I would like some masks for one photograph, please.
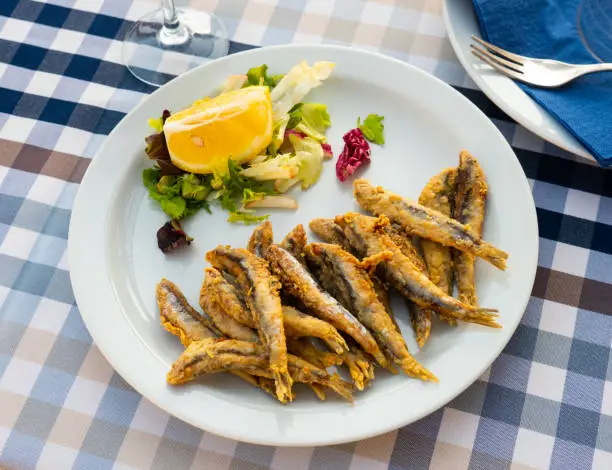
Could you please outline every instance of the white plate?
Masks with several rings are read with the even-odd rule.
[[[471,78],[483,92],[501,109],[513,119],[541,138],[576,155],[595,161],[586,148],[559,123],[552,115],[532,99],[511,79],[495,71],[474,56],[470,51],[471,35],[481,37],[480,29],[473,5],[472,0],[444,0],[443,7],[443,14],[448,35],[452,46],[460,62]]]
[[[237,440],[273,445],[321,445],[358,440],[405,426],[444,405],[476,380],[500,353],[517,326],[528,301],[535,274],[538,246],[537,220],[529,185],[513,152],[497,129],[480,111],[448,85],[405,63],[380,55],[342,47],[284,46],[254,50],[234,55],[193,70],[156,91],[118,124],[94,159],[82,183],[72,214],[69,242],[71,278],[81,314],[97,346],[125,380],[148,399],[175,416],[205,430]],[[287,407],[229,375],[219,375],[181,388],[166,385],[165,375],[182,350],[176,339],[161,329],[153,291],[162,275],[177,283],[191,301],[196,302],[203,275],[205,252],[218,244],[245,245],[252,228],[226,223],[226,214],[216,209],[213,215],[200,213],[184,225],[196,242],[186,251],[165,256],[156,247],[156,230],[167,220],[142,187],[141,170],[150,165],[143,153],[143,137],[149,133],[147,118],[159,115],[162,109],[178,110],[215,89],[229,75],[246,71],[250,67],[267,63],[273,72],[284,72],[300,60],[331,60],[338,64],[331,79],[309,96],[309,100],[327,103],[333,121],[328,137],[337,155],[345,132],[355,126],[356,118],[374,112],[385,116],[386,147],[374,146],[371,166],[360,174],[406,196],[417,197],[427,179],[447,166],[456,165],[460,149],[468,149],[480,159],[491,187],[485,238],[510,252],[509,269],[502,273],[479,261],[477,268],[479,294],[483,305],[500,308],[503,330],[464,325],[456,329],[436,327],[428,344],[416,357],[439,377],[440,384],[426,384],[401,375],[390,376],[380,371],[370,391],[357,394],[353,407],[332,397],[325,403],[317,401],[308,389],[298,388],[299,398]],[[350,185],[337,182],[333,162],[327,162],[321,179],[310,191],[298,194],[300,208],[295,212],[276,212],[271,218],[278,239],[296,224],[356,209]],[[416,350],[402,301],[398,301],[395,313],[405,328],[412,352]]]

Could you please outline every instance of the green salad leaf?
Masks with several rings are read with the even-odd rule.
[[[325,104],[317,103],[304,103],[300,109],[301,119],[295,127],[295,129],[320,142],[326,141],[325,133],[331,125],[330,115]]]
[[[222,207],[230,213],[228,221],[233,222],[254,223],[265,219],[268,216],[255,216],[241,209],[246,203],[263,198],[266,195],[274,193],[274,190],[267,184],[248,177],[241,174],[242,167],[233,160],[231,158],[228,162],[228,171],[226,174],[217,176],[221,183],[221,187],[218,191],[217,197]],[[254,217],[264,217],[257,219]]]
[[[359,117],[357,121],[357,126],[362,132],[367,140],[382,146],[385,142],[383,133],[384,129],[384,125],[383,123],[384,117],[376,114],[369,114],[364,121],[362,125]]]
[[[233,223],[237,223],[252,224],[261,222],[265,220],[269,217],[269,214],[265,214],[260,216],[246,211],[243,210],[239,211],[231,212],[228,218],[228,222]]]
[[[160,204],[161,209],[172,219],[179,220],[189,216],[201,209],[204,209],[210,212],[209,205],[205,198],[212,190],[210,183],[210,178],[202,177],[187,173],[180,175],[162,175],[162,170],[158,167],[144,169],[142,175],[143,183],[148,190],[151,198]]]
[[[264,85],[269,87],[274,88],[283,77],[283,74],[268,76],[267,72],[269,67],[265,64],[249,69],[247,73],[247,79],[242,87],[251,86],[257,86]]]

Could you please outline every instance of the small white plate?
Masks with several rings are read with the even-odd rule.
[[[529,299],[537,265],[538,235],[535,208],[527,180],[510,146],[486,116],[449,86],[418,69],[388,57],[354,49],[330,46],[286,46],[254,50],[220,59],[185,74],[155,92],[120,122],[96,155],[80,187],[71,221],[69,243],[71,278],[81,314],[95,342],[112,365],[142,395],[175,416],[205,430],[234,439],[262,444],[304,446],[354,441],[393,430],[425,416],[448,402],[476,380],[501,352],[517,326]],[[411,352],[441,380],[437,385],[379,371],[371,389],[357,395],[353,406],[331,397],[320,403],[307,388],[297,387],[298,399],[287,407],[231,376],[222,373],[180,388],[166,385],[166,373],[183,349],[176,339],[161,328],[153,290],[162,276],[176,282],[195,306],[205,266],[205,253],[220,243],[244,247],[253,228],[226,223],[227,214],[217,209],[211,215],[201,212],[185,223],[185,230],[195,237],[195,243],[186,250],[165,256],[156,248],[156,230],[167,220],[140,182],[142,169],[151,165],[143,153],[144,137],[150,133],[146,119],[159,115],[164,108],[176,111],[216,89],[229,74],[243,73],[249,68],[266,62],[274,73],[285,72],[299,61],[331,60],[337,64],[333,76],[307,98],[327,104],[332,118],[329,139],[337,156],[341,149],[342,135],[355,126],[357,117],[377,113],[385,116],[386,147],[373,146],[372,163],[359,175],[415,199],[429,178],[447,166],[456,166],[460,150],[467,149],[480,159],[491,188],[484,238],[511,253],[507,272],[501,272],[482,262],[477,263],[478,292],[483,305],[500,308],[503,330],[461,324],[457,329],[436,326],[423,352],[417,352],[404,304],[396,298],[396,314],[403,327]],[[309,191],[296,193],[300,208],[294,212],[274,212],[271,218],[278,239],[296,224],[357,209],[350,182],[343,184],[336,179],[333,162],[327,162],[320,180]]]
[[[511,79],[495,71],[474,56],[470,51],[471,35],[481,37],[480,29],[473,5],[472,0],[444,0],[443,7],[443,14],[448,35],[452,46],[460,62],[470,77],[485,94],[501,109],[513,119],[526,128],[543,139],[576,155],[595,161],[587,149],[558,122],[552,115],[532,99]]]

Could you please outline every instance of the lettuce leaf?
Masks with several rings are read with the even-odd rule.
[[[148,189],[150,197],[158,203],[163,211],[172,219],[179,220],[189,216],[202,209],[210,211],[209,205],[206,197],[211,191],[210,183],[207,179],[188,173],[180,176],[174,175],[163,175],[161,169],[157,167],[143,169],[142,177],[144,186]]]
[[[331,125],[330,115],[328,113],[326,105],[318,103],[304,103],[304,105],[300,108],[301,118],[300,122],[295,127],[295,129],[320,142],[326,142],[326,137],[325,133]]]
[[[269,217],[269,214],[260,215],[256,215],[250,212],[242,211],[235,211],[231,212],[228,218],[228,222],[233,223],[237,223],[252,224],[259,223],[265,220]]]
[[[364,121],[362,125],[359,117],[357,121],[357,126],[362,132],[366,139],[371,142],[381,145],[385,143],[383,132],[384,132],[384,125],[383,123],[384,117],[376,114],[369,114]]]
[[[247,78],[242,87],[251,86],[257,86],[264,85],[273,88],[280,82],[284,75],[276,75],[268,76],[268,67],[265,63],[263,65],[249,69],[247,73]]]
[[[274,118],[276,122],[285,115],[296,105],[301,102],[310,91],[318,86],[331,75],[333,69],[336,64],[329,62],[317,62],[310,66],[305,60],[292,68],[277,84],[271,92],[271,97],[273,108]]]

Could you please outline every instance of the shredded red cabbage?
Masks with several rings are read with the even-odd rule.
[[[344,148],[338,159],[336,166],[336,173],[339,180],[344,181],[356,171],[361,166],[370,162],[370,147],[363,134],[359,128],[355,128],[346,133],[343,137],[345,143]]]

